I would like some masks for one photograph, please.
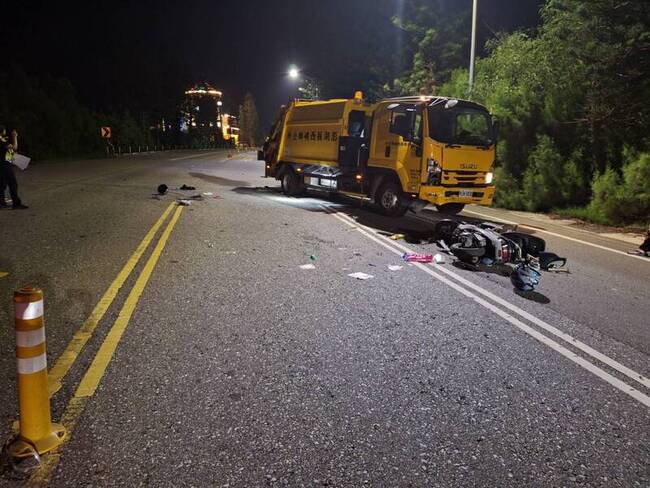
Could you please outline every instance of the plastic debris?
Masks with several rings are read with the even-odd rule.
[[[366,280],[374,278],[374,276],[366,274],[367,273],[357,272],[355,273],[348,274],[348,276],[359,280]]]
[[[196,190],[196,188],[192,186],[188,186],[184,184],[178,189],[181,190]]]
[[[388,268],[391,271],[397,271],[403,269],[403,266],[395,265],[389,265]]]
[[[315,269],[315,265],[311,264],[306,264],[304,265],[299,265],[300,269],[306,270]]]
[[[444,255],[438,253],[434,255],[434,261],[439,264],[444,264],[446,261],[446,259]]]
[[[404,253],[402,257],[406,262],[410,262],[431,263],[433,260],[433,255],[429,254],[408,253]]]
[[[317,256],[313,255],[310,255],[309,258],[311,261],[316,261],[318,259]]]
[[[405,236],[404,234],[394,234],[390,236],[391,241],[392,240],[402,240],[406,237]]]
[[[189,200],[183,199],[178,199],[177,201],[178,205],[183,206],[189,206],[193,203]]]
[[[206,196],[213,196],[213,193],[211,192],[203,192],[203,195]]]

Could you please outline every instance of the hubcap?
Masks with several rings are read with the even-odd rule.
[[[391,209],[393,208],[397,205],[398,199],[397,195],[393,192],[389,190],[383,193],[381,203],[382,201],[382,206],[386,209]]]

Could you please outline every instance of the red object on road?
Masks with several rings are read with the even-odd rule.
[[[405,262],[410,262],[431,263],[433,260],[433,255],[429,254],[406,253],[402,256]]]

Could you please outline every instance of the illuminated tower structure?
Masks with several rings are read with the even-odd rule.
[[[180,128],[182,132],[188,133],[199,137],[208,139],[212,143],[222,137],[222,92],[216,89],[205,81],[196,85],[185,91],[185,97],[182,109]]]
[[[222,127],[223,139],[226,141],[231,141],[236,147],[239,142],[239,130],[238,119],[234,116],[226,113],[222,115]]]

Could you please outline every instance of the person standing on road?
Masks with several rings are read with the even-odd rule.
[[[10,137],[8,137],[4,126],[0,126],[0,207],[9,207],[5,200],[5,189],[8,185],[11,197],[13,209],[27,209],[28,207],[22,204],[18,194],[18,186],[12,162],[16,151],[18,147],[18,133],[14,130],[12,131]]]

